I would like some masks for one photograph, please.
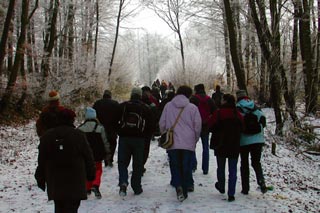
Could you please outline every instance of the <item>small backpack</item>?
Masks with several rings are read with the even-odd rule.
[[[261,132],[261,124],[259,120],[257,115],[253,113],[257,110],[256,108],[252,109],[245,108],[249,111],[244,114],[244,118],[245,128],[243,133],[246,134],[257,134]]]
[[[199,99],[199,103],[198,108],[201,116],[202,122],[203,124],[207,124],[211,113],[210,112],[210,107],[208,101],[211,98],[208,96],[203,97],[199,95],[194,95]]]
[[[143,133],[145,128],[145,120],[142,116],[142,105],[135,103],[131,102],[127,102],[124,107],[124,108],[120,122],[120,129],[129,133]]]

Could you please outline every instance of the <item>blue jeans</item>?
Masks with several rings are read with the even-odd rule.
[[[202,169],[204,173],[208,173],[209,169],[209,133],[207,132],[202,132],[201,135],[202,149],[203,147],[202,156]],[[196,154],[194,151],[192,162],[192,169],[194,169],[194,171],[197,167],[197,161]]]
[[[177,187],[182,186],[184,195],[187,195],[187,189],[189,186],[193,186],[194,182],[193,182],[191,165],[192,161],[193,152],[188,150],[174,149],[176,150],[168,150],[169,159],[171,175],[172,177],[172,186]]]
[[[119,137],[118,156],[118,160],[119,182],[119,186],[123,184],[129,185],[128,184],[128,167],[130,163],[131,157],[132,156],[133,163],[132,164],[133,170],[131,178],[131,186],[134,191],[140,190],[141,188],[141,179],[143,172],[144,145],[144,138]]]
[[[228,195],[230,196],[234,196],[236,187],[237,175],[237,166],[238,158],[228,158],[228,165],[229,170],[228,191]],[[225,168],[226,160],[227,158],[223,157],[216,156],[217,162],[217,174],[218,184],[219,188],[224,190],[225,188]]]

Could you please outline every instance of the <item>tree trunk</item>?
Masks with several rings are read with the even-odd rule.
[[[10,75],[5,92],[2,98],[0,106],[0,112],[3,112],[7,107],[10,102],[10,100],[14,90],[17,78],[18,72],[20,71],[21,65],[21,61],[23,60],[25,48],[26,34],[28,22],[29,4],[29,0],[24,0],[22,1],[21,22],[20,35],[18,39],[14,64],[10,73]]]
[[[120,0],[119,8],[118,13],[116,27],[115,37],[113,47],[112,53],[109,66],[108,78],[108,82],[110,82],[111,79],[112,69],[113,64],[116,50],[118,37],[119,36],[119,32],[121,17],[122,8],[125,0]]]
[[[261,18],[261,21],[259,20],[256,9],[255,0],[249,0],[249,6],[250,4],[252,18],[254,22],[258,36],[261,50],[267,62],[268,69],[270,74],[269,82],[270,86],[270,95],[272,103],[274,110],[276,121],[276,135],[282,135],[283,122],[282,121],[280,104],[281,106],[281,85],[280,81],[281,77],[281,70],[283,68],[280,62],[280,55],[279,36],[277,33],[277,28],[279,25],[278,19],[277,12],[271,3],[278,4],[275,0],[270,2],[270,12],[272,9],[274,13],[273,19],[272,28],[275,35],[272,36],[269,30],[265,13],[265,7],[264,2],[258,0],[258,5]],[[271,52],[269,46],[269,41],[272,45],[273,48]]]
[[[245,74],[243,69],[241,66],[238,56],[239,56],[237,46],[237,36],[235,30],[235,26],[229,0],[224,0],[224,5],[226,16],[227,23],[229,35],[230,49],[233,64],[235,72],[237,78],[238,88],[246,90],[245,78]]]
[[[311,44],[310,21],[310,8],[309,4],[307,0],[303,0],[303,4],[298,4],[300,14],[301,16],[299,21],[300,37],[300,42],[301,56],[303,61],[304,83],[305,89],[305,93],[306,113],[315,113],[317,109],[318,89],[318,69],[313,66],[314,57],[311,50],[312,46]]]
[[[9,32],[12,18],[14,13],[14,9],[16,1],[14,0],[10,0],[9,4],[5,21],[4,26],[0,43],[0,78],[1,80],[2,73],[3,63],[6,53],[6,49]]]
[[[24,58],[23,56],[21,63],[20,71],[22,82],[22,94],[16,105],[16,110],[21,113],[23,111],[22,108],[23,110],[23,105],[27,97],[27,88],[28,90],[27,78],[25,69],[24,64]]]
[[[226,68],[227,86],[228,88],[232,88],[231,77],[231,71],[232,73],[231,66],[230,51],[230,47],[228,37],[229,39],[228,32],[228,28],[226,20],[225,11],[223,11],[223,17],[224,15],[223,22],[224,38],[225,48],[225,52]]]
[[[45,34],[44,47],[44,51],[42,59],[41,66],[42,77],[39,90],[36,96],[37,99],[41,101],[42,97],[46,90],[48,78],[50,70],[50,68],[51,56],[53,51],[54,45],[56,38],[56,27],[58,14],[59,6],[59,0],[51,0],[50,2],[50,6],[49,13],[50,17],[48,21],[46,30]]]
[[[94,67],[96,67],[97,55],[98,41],[99,25],[100,16],[99,13],[99,0],[96,0],[96,9],[95,7],[96,11],[96,21],[95,36],[94,51]]]

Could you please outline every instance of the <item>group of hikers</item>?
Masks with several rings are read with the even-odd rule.
[[[202,164],[201,168],[204,176],[209,173],[209,149],[213,149],[217,163],[217,181],[214,186],[220,193],[225,194],[225,165],[228,158],[228,201],[234,201],[237,176],[237,166],[239,154],[241,159],[241,174],[242,194],[247,195],[249,191],[249,153],[251,157],[251,164],[256,174],[257,181],[262,193],[267,192],[260,159],[264,142],[263,128],[266,124],[266,119],[262,112],[248,96],[245,90],[236,91],[236,97],[231,94],[223,94],[218,85],[211,98],[207,95],[203,84],[196,84],[194,88],[184,85],[179,87],[176,91],[172,84],[157,80],[153,83],[151,88],[148,86],[132,88],[129,100],[119,103],[112,98],[111,90],[105,90],[102,99],[96,101],[92,107],[85,107],[85,119],[81,125],[76,128],[74,124],[76,113],[60,104],[60,97],[58,91],[50,91],[48,98],[48,106],[44,107],[36,123],[37,134],[40,138],[38,161],[35,177],[38,185],[43,191],[47,190],[49,200],[54,200],[55,212],[77,212],[81,201],[85,199],[92,193],[98,198],[101,198],[100,187],[103,165],[113,167],[115,150],[118,145],[118,150],[119,196],[126,196],[129,183],[128,167],[132,159],[132,170],[130,185],[135,195],[143,193],[141,182],[142,177],[146,171],[145,165],[149,156],[150,143],[154,138],[174,126],[173,145],[166,150],[168,155],[171,178],[170,183],[176,190],[177,199],[182,202],[188,197],[188,192],[194,192],[194,184],[193,173],[197,168],[196,144],[201,139],[202,146]],[[160,86],[166,89],[163,93]]]

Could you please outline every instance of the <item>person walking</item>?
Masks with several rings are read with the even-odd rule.
[[[188,188],[193,186],[192,170],[191,167],[193,152],[195,151],[196,143],[200,137],[201,127],[201,117],[198,109],[195,105],[190,103],[189,99],[192,94],[192,89],[187,86],[180,86],[177,90],[177,95],[169,102],[165,106],[159,122],[160,130],[162,133],[173,126],[177,118],[178,121],[175,126],[173,139],[174,139],[173,147],[168,148],[167,151],[169,158],[170,170],[172,178],[171,184],[176,188],[177,199],[182,202],[184,200],[188,197]]]
[[[117,125],[117,120],[119,116],[120,112],[120,107],[119,103],[115,100],[112,99],[112,94],[110,90],[105,90],[102,99],[98,100],[94,103],[93,107],[96,111],[97,115],[97,117],[100,122],[104,127],[107,135],[107,140],[108,140],[110,144],[110,148],[111,152],[109,158],[104,160],[105,166],[113,167],[114,158],[114,154],[117,146],[117,140],[118,136],[116,131]]]
[[[120,104],[121,111],[118,121],[118,131],[119,137],[118,158],[119,184],[120,189],[118,194],[121,196],[127,196],[128,176],[128,167],[130,163],[132,156],[132,165],[133,169],[131,179],[131,186],[133,190],[135,195],[140,195],[143,191],[141,183],[141,178],[143,174],[143,168],[144,148],[145,138],[149,137],[153,130],[152,125],[152,113],[149,107],[141,101],[142,94],[142,90],[138,87],[132,89],[131,94],[130,100]]]
[[[86,185],[86,181],[94,180],[95,176],[95,165],[91,149],[84,134],[79,130],[75,129],[73,124],[75,116],[75,112],[65,109],[58,113],[58,126],[47,131],[40,137],[38,160],[38,165],[35,174],[35,178],[39,187],[44,191],[47,190],[48,198],[50,200],[54,200],[55,213],[76,213],[80,205],[81,200],[87,199]]]
[[[85,133],[87,139],[93,152],[95,162],[96,170],[95,179],[92,181],[87,181],[87,194],[90,195],[92,191],[97,199],[101,199],[102,196],[100,190],[99,190],[101,182],[101,177],[103,172],[102,167],[102,161],[105,159],[109,159],[109,157],[105,157],[110,155],[110,145],[107,138],[104,127],[101,125],[97,119],[96,112],[93,108],[87,107],[85,110],[85,121],[77,128]]]
[[[249,180],[250,182],[249,167],[249,154],[251,157],[251,164],[255,172],[258,185],[259,185],[262,193],[267,193],[267,188],[265,182],[263,171],[261,164],[261,157],[262,151],[264,144],[264,132],[263,130],[266,125],[266,118],[262,111],[258,108],[256,106],[252,100],[248,96],[246,90],[239,90],[236,92],[237,100],[237,108],[240,110],[244,117],[245,129],[241,135],[240,144],[240,151],[241,165],[240,170],[241,172],[242,194],[247,195],[249,192],[250,187]]]
[[[60,103],[60,95],[57,91],[53,90],[49,92],[47,100],[48,100],[48,104],[44,107],[43,108],[36,122],[36,131],[38,136],[41,137],[48,129],[56,127],[58,125],[58,121],[57,114],[64,109],[66,109]]]
[[[224,94],[222,100],[221,108],[215,111],[209,121],[209,125],[213,134],[211,138],[210,148],[214,149],[214,152],[216,156],[217,164],[217,182],[215,183],[215,187],[220,193],[225,194],[225,167],[226,161],[228,158],[228,168],[229,172],[228,181],[228,201],[235,201],[235,196],[234,198],[235,193],[237,177],[237,166],[239,154],[240,144],[240,140],[241,132],[243,128],[243,118],[241,114],[237,111],[235,97],[230,94]]]
[[[215,91],[212,95],[212,99],[214,100],[215,104],[217,107],[218,108],[222,107],[221,106],[221,103],[223,95],[222,91],[221,93],[221,89],[220,85],[216,85]]]
[[[202,145],[202,170],[204,175],[207,175],[209,170],[209,135],[208,122],[209,118],[212,114],[216,107],[212,99],[207,95],[206,94],[204,84],[197,84],[199,85],[195,85],[194,89],[195,93],[190,100],[193,103],[198,107],[201,117],[202,121],[201,136],[200,134]],[[196,152],[194,152],[192,163],[192,168],[194,172],[197,168],[197,161]]]

